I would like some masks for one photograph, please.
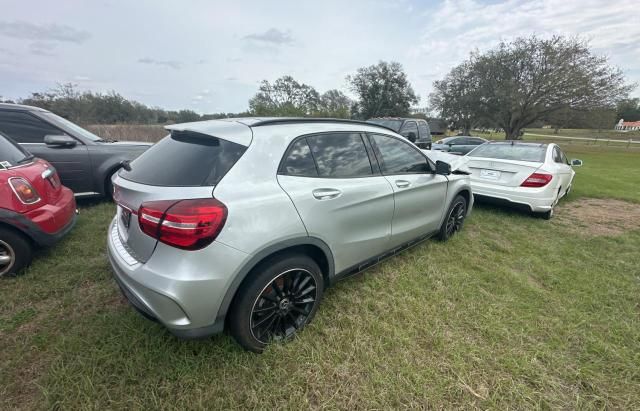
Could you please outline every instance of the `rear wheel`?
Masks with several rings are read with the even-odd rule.
[[[15,276],[30,263],[32,259],[33,251],[28,239],[16,231],[0,227],[0,277]]]
[[[560,187],[558,191],[557,196],[553,203],[552,203],[551,207],[548,211],[541,213],[539,213],[539,216],[545,220],[549,220],[553,218],[554,214],[554,210],[559,201],[562,188]],[[568,192],[564,195],[568,194]]]
[[[462,229],[467,212],[467,204],[465,199],[460,195],[455,197],[448,210],[437,237],[442,241],[445,241]]]
[[[229,313],[229,329],[235,340],[247,350],[260,353],[270,343],[276,341],[285,341],[291,338],[312,320],[322,297],[324,287],[322,274],[318,266],[312,259],[302,255],[290,254],[266,261],[259,265],[246,283],[241,286]]]
[[[108,200],[112,200],[113,198],[113,186],[112,179],[113,175],[118,171],[116,169],[115,171],[109,174],[105,180],[104,189],[105,198]]]
[[[546,212],[542,213],[540,213],[540,217],[544,219],[545,220],[549,220],[553,218],[554,214],[554,207],[551,208],[551,209]]]

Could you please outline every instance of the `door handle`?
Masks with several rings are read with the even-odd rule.
[[[401,188],[405,188],[410,186],[411,184],[409,181],[405,180],[396,180],[395,183],[397,187]]]
[[[336,198],[341,195],[341,191],[337,189],[325,188],[321,189],[312,190],[314,191],[312,193],[315,198],[319,200],[326,200]]]

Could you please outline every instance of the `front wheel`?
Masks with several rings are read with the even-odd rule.
[[[437,237],[442,241],[446,241],[447,240],[462,229],[467,212],[467,201],[460,195],[455,197],[448,210]]]
[[[266,261],[256,268],[247,282],[242,285],[231,308],[228,325],[231,334],[239,344],[248,350],[259,353],[272,341],[285,341],[291,338],[312,320],[322,297],[324,287],[322,274],[317,264],[310,258],[303,255],[291,254]]]
[[[33,253],[31,245],[27,239],[21,234],[15,231],[4,228],[0,228],[0,277],[4,277],[15,276],[31,262]]]

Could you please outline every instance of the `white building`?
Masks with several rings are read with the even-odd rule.
[[[626,122],[622,119],[621,118],[617,124],[616,123],[615,130],[621,131],[625,131],[640,130],[640,121],[630,122]]]

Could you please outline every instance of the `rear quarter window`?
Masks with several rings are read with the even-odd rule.
[[[152,147],[131,163],[131,171],[121,170],[119,174],[122,178],[138,183],[157,186],[203,186],[216,185],[246,151],[246,147],[223,139],[193,132],[174,132],[166,137]]]

